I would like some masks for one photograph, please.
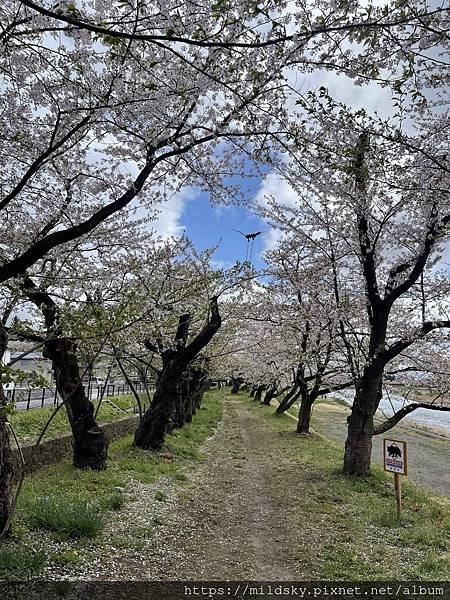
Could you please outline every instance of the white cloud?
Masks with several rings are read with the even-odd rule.
[[[364,108],[370,114],[377,112],[380,116],[387,118],[393,115],[394,111],[392,93],[389,88],[382,87],[373,81],[364,85],[356,85],[354,81],[345,75],[323,70],[316,70],[306,78],[303,91],[315,90],[321,86],[328,88],[330,94],[335,100],[343,102],[354,109]]]
[[[298,206],[299,201],[299,197],[297,193],[283,177],[274,172],[269,172],[262,181],[262,183],[253,201],[257,206],[266,207],[269,205],[268,201],[272,198],[276,200],[277,204],[292,207]]]
[[[264,208],[268,207],[270,199],[274,199],[279,206],[284,206],[293,208],[299,205],[299,197],[297,193],[289,184],[286,180],[273,172],[269,172],[262,181],[261,185],[257,192],[253,201],[254,205],[258,207]],[[264,236],[264,246],[262,252],[274,249],[280,239],[284,236],[279,229],[272,227]]]
[[[188,188],[184,188],[172,196],[166,201],[158,204],[153,207],[159,214],[158,218],[150,223],[149,227],[164,238],[181,235],[184,231],[184,226],[180,223],[183,211],[186,205],[196,194],[195,190]]]

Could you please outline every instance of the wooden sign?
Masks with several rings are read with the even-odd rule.
[[[401,488],[401,475],[407,475],[407,455],[406,442],[395,440],[383,439],[384,470],[394,474],[394,483],[396,503],[396,512],[397,518],[400,518],[402,505]]]
[[[384,470],[396,474],[407,475],[407,453],[406,442],[395,440],[384,439],[383,442]]]

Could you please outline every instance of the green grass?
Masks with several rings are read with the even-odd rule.
[[[375,464],[370,478],[348,477],[342,473],[343,447],[317,433],[307,437],[295,435],[295,421],[286,415],[276,416],[273,410],[259,407],[249,402],[247,408],[263,419],[267,426],[277,430],[280,448],[283,458],[279,489],[283,493],[283,479],[292,478],[299,489],[295,499],[294,520],[291,526],[305,530],[305,545],[297,550],[305,571],[317,579],[344,580],[427,580],[448,579],[450,571],[450,501],[446,498],[434,496],[404,480],[402,485],[403,511],[400,521],[396,517],[392,478]],[[313,416],[313,428],[319,426]]]
[[[56,407],[48,407],[31,409],[27,411],[15,411],[9,418],[20,441],[25,442],[35,441],[40,434],[43,428],[54,411]],[[70,432],[70,427],[64,406],[56,414],[46,432],[44,440],[57,435]],[[104,400],[101,405],[98,414],[98,422],[102,423],[114,421],[132,415],[132,412],[123,412],[116,409]],[[135,404],[135,398],[131,395],[126,395],[115,397],[109,397],[108,400],[112,401],[115,405],[124,410],[132,408]],[[94,406],[97,407],[98,401],[93,401]],[[144,395],[140,396],[144,401]]]
[[[167,495],[164,493],[160,491],[156,491],[158,492],[155,492],[154,497],[157,501],[161,502],[165,502],[167,499]]]
[[[9,555],[24,553],[30,560],[29,575],[36,573],[44,566],[44,561],[39,562],[30,552],[29,548],[39,538],[50,562],[68,568],[77,565],[96,542],[94,538],[99,538],[105,524],[111,519],[120,519],[120,509],[134,493],[135,482],[152,483],[162,475],[168,476],[181,483],[186,479],[185,470],[192,467],[203,457],[199,447],[212,434],[221,414],[221,403],[217,400],[224,395],[222,391],[206,393],[203,404],[191,424],[173,432],[167,439],[161,453],[142,450],[132,447],[133,435],[128,435],[112,443],[109,448],[108,467],[105,471],[75,470],[68,460],[41,470],[25,479],[13,524],[13,537],[4,544],[4,570],[9,572],[12,578],[26,578],[28,574],[9,567],[15,561],[7,559]],[[148,537],[152,532],[137,532],[137,543],[124,539],[119,540],[123,547],[141,547],[143,537]],[[57,541],[66,540],[64,548],[56,553],[52,544],[52,538]],[[163,493],[159,500],[166,499]],[[0,555],[0,575],[2,568]],[[112,511],[118,511],[117,517]]]
[[[100,508],[93,503],[82,500],[67,502],[63,502],[61,498],[56,498],[52,496],[45,496],[43,497],[37,497],[33,503],[28,508],[28,523],[31,528],[40,529],[46,529],[57,535],[59,539],[63,539],[94,538],[101,532],[105,525],[105,521]]]
[[[316,404],[329,403],[336,404],[348,408],[349,406],[348,404],[344,399],[335,397],[327,397],[325,398],[320,398],[316,400]]]
[[[403,480],[403,512],[401,520],[395,518],[392,479],[379,468],[373,467],[373,476],[367,479],[343,476],[342,471],[343,452],[341,445],[328,440],[322,434],[303,437],[294,434],[295,422],[287,416],[275,416],[273,408],[263,407],[244,400],[256,419],[277,432],[277,442],[272,459],[280,462],[272,485],[282,497],[287,491],[297,490],[292,499],[292,513],[279,515],[302,534],[303,543],[292,549],[306,573],[318,580],[447,580],[449,571],[450,533],[450,502],[421,490]],[[90,556],[97,556],[103,535],[100,529],[94,539],[68,537],[67,529],[62,532],[49,527],[47,522],[33,521],[33,515],[46,497],[52,496],[55,505],[66,507],[90,506],[104,522],[121,518],[121,508],[134,493],[135,482],[152,483],[162,475],[181,482],[186,478],[185,471],[204,459],[200,446],[211,434],[220,417],[221,405],[217,400],[224,394],[223,390],[209,393],[192,424],[172,432],[160,454],[131,447],[132,436],[127,436],[111,444],[108,470],[101,472],[77,471],[67,462],[50,467],[26,479],[14,526],[15,538],[5,543],[4,554],[0,554],[0,577],[6,572],[9,578],[23,579],[40,572],[45,562],[45,554],[54,566],[76,574],[77,566]],[[165,520],[155,514],[151,524],[118,534],[111,541],[116,547],[141,551]],[[52,538],[67,537],[63,547],[56,550],[50,542]],[[16,570],[14,556],[26,558],[20,561],[22,572]],[[154,498],[162,502],[166,499],[163,493],[155,492]],[[40,549],[33,553],[30,548],[37,538]],[[180,488],[181,497],[189,492]]]
[[[38,548],[33,548],[26,546],[6,546],[0,548],[0,580],[26,579],[38,573],[46,563],[46,552]]]
[[[53,563],[69,567],[79,565],[83,560],[82,556],[80,552],[74,549],[68,549],[70,550],[63,551],[59,553],[54,554],[52,558]]]
[[[109,510],[115,511],[120,509],[125,504],[126,500],[126,495],[123,489],[119,488],[112,491],[106,498],[103,504],[103,508]]]

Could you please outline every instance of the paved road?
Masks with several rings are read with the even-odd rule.
[[[45,406],[53,406],[62,402],[55,388],[46,388],[42,389],[16,389],[14,397],[16,410],[24,410],[38,408]],[[129,390],[120,386],[114,387],[111,385],[108,390],[108,394],[105,393],[104,398],[111,396],[125,395],[130,394]],[[95,400],[101,397],[101,388],[97,387],[89,388],[89,396],[90,400]],[[7,390],[7,399],[10,400],[12,392]],[[86,396],[88,392],[87,387],[85,387]]]

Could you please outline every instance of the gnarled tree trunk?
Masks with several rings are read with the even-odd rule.
[[[301,393],[297,385],[294,385],[290,391],[283,397],[276,410],[276,414],[282,414],[290,408],[299,398]]]
[[[150,406],[144,415],[135,433],[134,444],[138,448],[157,450],[161,449],[167,435],[173,428],[178,403],[180,402],[180,386],[184,372],[198,354],[209,342],[222,325],[218,307],[217,298],[213,297],[210,302],[210,318],[199,333],[190,343],[186,345],[190,320],[190,315],[181,315],[175,338],[178,348],[164,351],[161,355],[163,366],[159,375],[154,396]],[[145,342],[148,347],[152,346],[149,342]]]
[[[303,435],[310,435],[310,422],[312,410],[312,404],[306,401],[301,403],[299,411],[299,416],[297,425],[296,432]]]
[[[64,401],[74,440],[73,445],[73,463],[76,468],[102,470],[106,468],[107,451],[108,445],[105,435],[94,418],[94,407],[85,394],[80,374],[76,351],[76,342],[68,338],[61,337],[48,341],[45,345],[45,356],[51,359],[53,366],[56,386],[61,397]]]
[[[260,402],[261,400],[263,391],[266,389],[266,385],[259,385],[256,390],[255,394],[254,395],[254,400]]]
[[[310,393],[306,392],[302,394],[302,398],[299,410],[299,414],[296,432],[303,435],[309,435],[310,431],[310,424],[313,405],[318,396],[314,393]]]
[[[366,476],[370,475],[370,468],[372,444],[372,439],[374,432],[374,425],[373,418],[382,395],[382,368],[375,368],[369,365],[365,371],[357,390],[351,413],[348,419],[348,436],[345,444],[344,467],[344,474]]]
[[[5,409],[6,400],[2,386],[0,382],[0,533],[4,530],[5,526],[9,520],[11,510],[13,467],[9,433]],[[0,365],[7,347],[7,335],[3,325],[0,321]],[[9,526],[7,531],[4,534],[9,534]]]
[[[44,344],[44,355],[52,361],[56,386],[65,406],[74,439],[73,465],[77,468],[85,469],[102,470],[106,468],[106,463],[108,443],[103,432],[99,427],[94,418],[94,406],[86,396],[83,388],[77,356],[77,348],[75,340],[63,336],[59,323],[59,308],[48,293],[39,289],[30,277],[25,277],[23,283],[24,291],[30,300],[41,310],[45,320],[48,334],[54,337]]]
[[[194,415],[200,406],[205,392],[209,387],[209,383],[208,374],[206,369],[199,368],[195,368],[193,371],[193,385],[192,390],[190,396],[190,402],[192,406],[192,413]]]
[[[185,365],[173,359],[166,362],[158,379],[156,388],[151,405],[145,413],[135,433],[134,441],[134,445],[140,448],[145,449],[159,450],[162,446],[168,433],[173,429],[176,407],[180,400],[180,381],[184,371]]]
[[[263,404],[269,406],[271,402],[271,400],[275,397],[276,393],[276,387],[272,386],[274,387],[271,387],[267,390],[263,400],[262,403]]]
[[[240,388],[243,382],[243,379],[240,377],[236,377],[238,378],[232,378],[231,394],[238,394]]]
[[[187,420],[187,414],[189,410],[190,399],[192,380],[190,369],[188,369],[182,374],[178,389],[178,401],[175,405],[174,411],[173,424],[173,428],[182,428],[185,424]]]

